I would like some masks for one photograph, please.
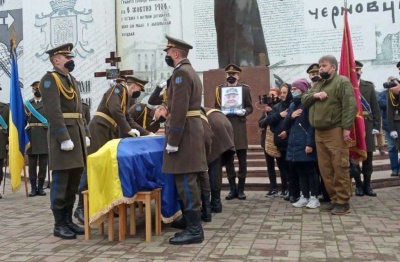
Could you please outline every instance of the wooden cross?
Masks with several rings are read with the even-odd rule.
[[[121,57],[116,56],[115,52],[110,52],[110,57],[105,59],[106,64],[107,63],[110,63],[111,66],[114,66],[118,68],[112,69],[106,69],[106,72],[95,72],[94,75],[96,77],[105,77],[108,79],[115,79],[120,76],[131,75],[133,75],[133,70],[120,70],[117,66],[117,62],[121,62]]]

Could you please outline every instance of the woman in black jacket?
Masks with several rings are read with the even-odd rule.
[[[286,83],[281,86],[280,102],[274,106],[270,114],[269,113],[266,120],[266,124],[270,126],[271,130],[274,134],[274,143],[282,155],[276,159],[278,167],[280,171],[280,175],[282,184],[282,191],[281,196],[285,196],[285,200],[289,200],[293,203],[295,203],[300,194],[299,191],[298,181],[291,184],[292,181],[288,181],[290,172],[286,160],[287,140],[288,134],[290,130],[285,130],[283,123],[288,111],[288,109],[292,99],[292,96],[290,91],[291,85]],[[289,190],[288,195],[286,192],[289,185]],[[297,185],[297,190],[296,187],[296,183]]]

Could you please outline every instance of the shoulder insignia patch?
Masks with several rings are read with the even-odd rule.
[[[138,111],[141,111],[142,109],[142,107],[140,105],[136,107],[137,112]]]
[[[175,84],[181,84],[182,82],[182,78],[183,77],[179,76],[175,78]]]
[[[120,93],[120,89],[119,88],[115,88],[113,92],[117,94],[119,94]]]
[[[45,89],[46,88],[49,88],[51,85],[51,81],[45,81],[43,85]]]

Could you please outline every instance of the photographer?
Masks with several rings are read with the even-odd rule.
[[[264,150],[265,160],[266,158],[268,176],[270,181],[270,187],[268,191],[265,196],[268,197],[274,197],[279,196],[276,178],[275,165],[275,159],[281,156],[280,152],[277,149],[273,141],[273,134],[270,129],[266,121],[268,115],[272,111],[272,107],[279,102],[280,91],[279,88],[271,88],[267,96],[260,97],[260,104],[262,104],[264,111],[263,111],[258,123],[261,130],[261,146]]]

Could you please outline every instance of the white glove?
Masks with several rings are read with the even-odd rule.
[[[378,130],[374,129],[372,131],[372,135],[375,135],[380,133]]]
[[[163,81],[165,82],[160,83],[158,86],[163,89],[167,86],[167,81]]]
[[[172,146],[167,143],[166,150],[168,154],[171,153],[177,152],[178,151],[178,147],[176,147]]]
[[[395,139],[399,138],[398,137],[398,135],[397,131],[391,131],[390,134],[391,137]]]
[[[86,147],[89,147],[90,145],[90,138],[86,136],[85,139],[86,137]]]
[[[152,132],[151,132],[147,135],[150,136],[156,136],[156,134]]]
[[[235,111],[235,114],[239,116],[244,116],[246,114],[246,110],[244,109],[239,109]]]
[[[65,151],[69,151],[73,150],[74,146],[74,144],[72,140],[70,139],[68,140],[66,140],[61,143],[61,150]]]
[[[132,130],[128,131],[128,134],[133,137],[140,137],[140,132],[136,129],[130,129]]]

